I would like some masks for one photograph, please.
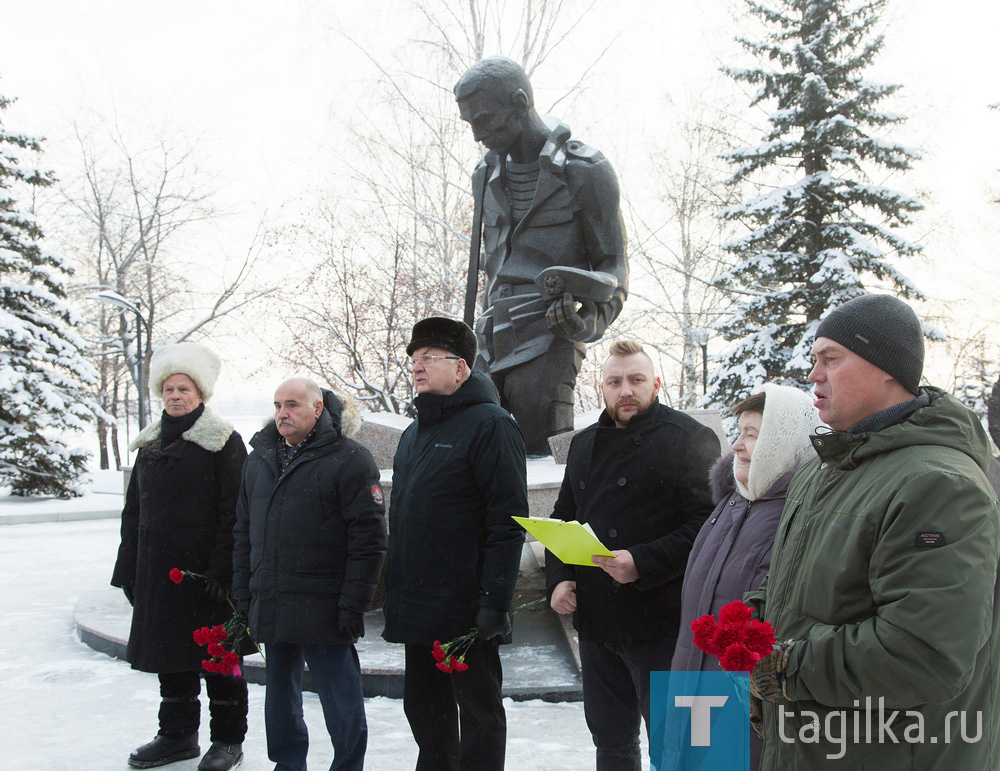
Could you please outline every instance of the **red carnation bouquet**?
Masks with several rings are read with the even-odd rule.
[[[749,678],[738,673],[751,673],[756,662],[772,652],[775,641],[775,631],[769,622],[752,619],[752,608],[738,600],[721,606],[717,621],[712,615],[706,614],[691,622],[695,646],[706,654],[718,657],[722,668],[733,682],[739,699],[759,735],[760,709],[757,698],[750,689]]]
[[[436,667],[443,672],[448,673],[465,671],[469,668],[464,659],[478,637],[478,629],[473,629],[467,633],[442,644],[438,639],[433,642],[432,654],[436,662]],[[521,604],[509,612],[512,616],[522,610],[529,608],[543,602],[545,597]]]
[[[193,639],[197,645],[206,647],[208,658],[201,661],[204,671],[237,677],[242,675],[239,650],[244,639],[249,640],[260,654],[264,655],[250,635],[246,617],[234,604],[227,595],[227,600],[234,613],[224,624],[211,627],[205,626],[193,631]],[[179,584],[187,577],[209,580],[205,575],[172,567],[168,576],[173,583]]]
[[[719,657],[722,670],[729,672],[751,672],[759,659],[771,653],[775,642],[775,631],[769,623],[752,619],[752,609],[740,600],[725,604],[720,610],[718,621],[711,615],[706,614],[691,622],[695,646],[706,654]]]

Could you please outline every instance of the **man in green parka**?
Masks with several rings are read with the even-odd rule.
[[[901,770],[1000,769],[1000,603],[995,603],[1000,552],[1000,507],[984,473],[990,461],[989,441],[976,416],[943,390],[919,386],[923,363],[923,335],[919,320],[908,305],[889,295],[863,295],[829,312],[819,324],[812,352],[814,366],[809,375],[820,417],[832,430],[811,437],[817,456],[802,466],[792,480],[775,541],[769,576],[759,591],[746,596],[778,634],[774,652],[757,663],[751,681],[763,703],[765,744],[761,768],[770,771],[822,768]]]

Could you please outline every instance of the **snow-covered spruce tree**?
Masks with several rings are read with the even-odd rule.
[[[38,139],[5,131],[1,115],[13,101],[0,94],[0,486],[9,486],[14,495],[49,494],[67,498],[78,493],[76,488],[88,455],[84,450],[69,449],[61,437],[64,431],[82,429],[93,417],[94,404],[88,389],[97,375],[81,355],[82,341],[74,329],[76,318],[64,301],[63,276],[71,271],[59,257],[40,247],[41,230],[17,194],[31,195],[33,191],[52,182],[52,173],[29,166],[24,157],[41,151]]]
[[[731,345],[713,376],[706,401],[726,407],[754,392],[766,380],[805,385],[813,336],[822,313],[872,288],[889,289],[904,297],[921,298],[921,294],[889,260],[921,250],[894,230],[910,223],[910,214],[923,208],[917,199],[872,182],[872,174],[908,169],[919,154],[873,134],[906,119],[880,110],[876,106],[900,87],[867,82],[862,74],[879,52],[884,38],[873,31],[886,0],[775,0],[768,4],[746,0],[751,14],[761,18],[768,29],[760,43],[739,37],[739,42],[761,62],[752,69],[726,69],[730,77],[760,87],[750,104],[774,108],[768,118],[770,127],[759,145],[728,152],[725,157],[737,168],[729,182],[753,181],[763,193],[719,213],[724,218],[745,223],[748,234],[723,246],[741,261],[716,282],[733,300],[734,311],[716,327]]]

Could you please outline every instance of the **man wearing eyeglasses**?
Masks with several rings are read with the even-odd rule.
[[[510,608],[525,534],[510,516],[528,514],[524,440],[510,413],[500,407],[497,389],[486,374],[471,370],[477,354],[476,336],[464,322],[433,316],[415,324],[407,351],[412,361],[417,418],[402,436],[395,456],[389,516],[390,541],[386,585],[384,639],[405,645],[404,711],[419,749],[417,771],[501,770],[505,766],[506,720],[501,698],[502,672],[497,645],[511,640]],[[469,669],[452,674],[439,670],[432,654],[434,641],[446,642],[476,629],[478,638],[463,660]]]

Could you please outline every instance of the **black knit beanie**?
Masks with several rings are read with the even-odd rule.
[[[478,349],[476,336],[472,329],[462,321],[441,317],[429,317],[417,322],[412,329],[411,339],[406,350],[408,355],[412,355],[414,351],[422,347],[433,347],[440,348],[456,355],[465,360],[471,370],[474,364]]]
[[[816,338],[825,337],[837,342],[879,368],[900,382],[911,393],[918,394],[924,359],[923,331],[917,316],[909,306],[894,296],[869,294],[858,297],[831,311],[821,322],[816,332]]]

